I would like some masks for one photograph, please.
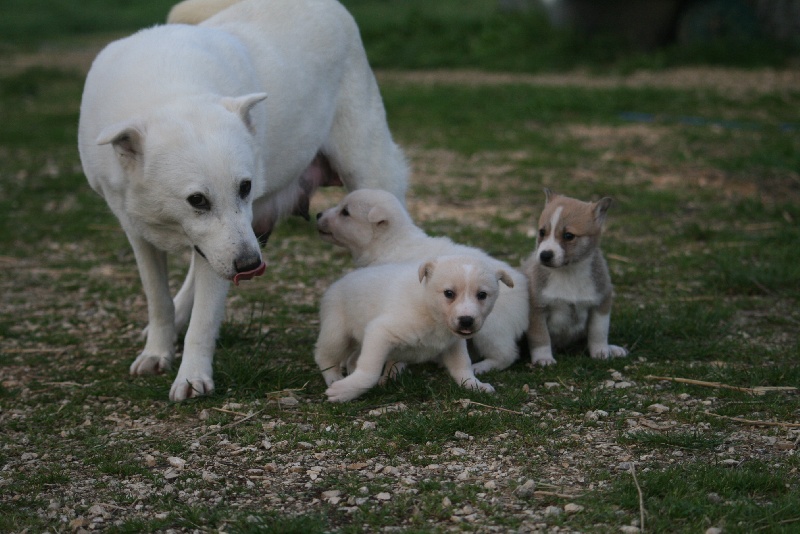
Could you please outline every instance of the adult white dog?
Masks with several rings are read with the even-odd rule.
[[[455,243],[446,237],[431,237],[415,225],[402,203],[392,195],[382,190],[361,189],[346,195],[338,205],[317,215],[317,225],[320,237],[324,240],[346,248],[352,254],[355,264],[360,267],[371,265],[418,260],[439,255],[465,255],[478,258],[507,273],[513,281],[513,286],[501,286],[498,299],[483,328],[472,339],[473,345],[483,360],[473,365],[474,373],[479,374],[492,370],[502,370],[513,364],[519,357],[518,342],[525,336],[529,321],[529,295],[527,278],[523,273],[498,260],[491,258],[482,250]]]
[[[279,217],[307,207],[308,197],[318,185],[342,183],[350,190],[366,187],[382,188],[404,199],[408,172],[402,152],[394,143],[387,126],[383,104],[352,16],[335,0],[243,0],[196,26],[172,24],[151,28],[110,44],[98,55],[88,75],[81,104],[79,146],[83,168],[90,184],[106,201],[119,220],[133,248],[148,303],[149,323],[145,348],[129,368],[133,375],[160,373],[172,367],[176,334],[188,323],[183,358],[169,396],[176,401],[213,391],[212,359],[229,283],[261,274],[264,269],[257,237],[266,238]],[[190,271],[173,304],[168,285],[166,253],[193,249]]]
[[[464,387],[493,393],[494,387],[475,379],[465,341],[480,331],[492,311],[498,296],[500,282],[512,288],[514,284],[512,277],[492,262],[471,256],[443,256],[418,262],[388,264],[361,268],[349,273],[329,287],[320,303],[320,332],[315,350],[315,359],[328,386],[326,393],[330,401],[343,402],[356,398],[377,384],[385,366],[390,360],[415,363],[431,361],[441,361],[456,382]],[[354,371],[345,378],[341,372],[342,364],[355,352],[359,353]]]

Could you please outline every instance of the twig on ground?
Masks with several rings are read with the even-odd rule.
[[[471,399],[460,399],[453,402],[459,403],[465,408],[471,405],[475,405],[496,410],[520,415],[528,415],[526,413],[503,408],[489,405],[470,400]]]
[[[706,410],[704,413],[711,416],[724,419],[751,425],[760,426],[775,426],[785,428],[800,428],[800,423],[792,423],[778,422],[766,421],[752,420],[743,418],[727,416],[716,414]]]
[[[221,408],[213,407],[211,409],[218,412],[240,416],[246,417],[248,414],[240,412],[225,409]]]
[[[290,388],[269,392],[265,394],[265,397],[272,397],[277,396],[284,393],[288,393],[299,392],[304,390],[308,383],[309,382],[305,382],[300,388]]]
[[[644,379],[669,381],[707,387],[726,389],[749,393],[755,395],[762,395],[768,392],[775,391],[797,391],[797,387],[765,386],[760,386],[752,388],[746,387],[734,386],[717,382],[704,381],[677,377],[671,377],[648,375]]]
[[[640,515],[640,532],[643,533],[645,532],[645,511],[644,506],[643,493],[638,481],[635,470],[635,466],[634,462],[630,462],[630,471],[632,475],[635,486],[637,490],[639,503]]]
[[[566,499],[573,499],[578,498],[581,496],[580,494],[576,495],[554,492],[539,490],[533,492],[534,496],[539,497],[551,496]]]
[[[209,436],[226,429],[233,427],[251,419],[265,410],[263,409],[246,416],[242,419],[213,430],[204,434],[196,439],[199,441]]]

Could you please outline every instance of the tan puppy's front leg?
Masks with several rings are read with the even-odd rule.
[[[378,322],[368,324],[365,330],[361,351],[358,357],[355,371],[345,378],[332,383],[326,391],[329,401],[334,402],[346,402],[359,396],[378,384],[391,347],[384,329]]]
[[[530,347],[531,357],[532,364],[546,366],[557,364],[552,352],[551,340],[547,326],[545,309],[538,307],[532,307],[530,314],[530,325],[528,331],[528,339]]]
[[[589,351],[592,358],[597,359],[606,359],[627,356],[628,352],[625,348],[608,344],[608,335],[610,324],[610,318],[611,298],[609,297],[599,308],[595,308],[590,311],[587,334]]]
[[[468,351],[465,339],[459,339],[444,351],[441,358],[443,364],[451,376],[460,386],[470,389],[475,389],[489,393],[495,393],[494,389],[490,384],[481,382],[475,377]]]
[[[144,349],[130,367],[130,374],[135,375],[160,374],[170,369],[174,358],[174,346],[176,335],[174,320],[174,306],[169,290],[166,252],[161,251],[145,240],[129,235],[129,240],[133,248],[147,302],[149,326],[146,331],[146,341]]]

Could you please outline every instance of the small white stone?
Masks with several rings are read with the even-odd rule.
[[[705,534],[722,534],[722,529],[717,527],[708,527],[710,528],[706,529]]]
[[[560,387],[560,384],[556,382],[545,382],[544,385],[547,389],[551,389],[555,388]]]
[[[219,476],[211,472],[207,471],[203,471],[201,476],[202,480],[203,480],[207,482],[212,482],[220,478],[219,477]]]
[[[648,410],[652,412],[659,413],[665,413],[670,411],[670,408],[665,405],[658,403],[648,406]]]
[[[283,405],[284,406],[295,406],[299,404],[299,400],[297,398],[290,396],[286,396],[288,397],[283,397],[278,400],[279,404]]]
[[[518,487],[515,491],[518,495],[524,497],[528,496],[533,495],[536,487],[536,483],[533,479],[528,479],[525,483]]]
[[[497,487],[495,482],[491,480],[489,481],[488,481],[483,484],[484,488],[491,490],[495,490],[496,488]]]
[[[381,501],[387,501],[391,499],[391,494],[387,492],[381,492],[376,495],[376,499],[380,500]]]
[[[456,431],[454,435],[455,439],[465,440],[469,440],[473,438],[470,435],[460,431]]]
[[[580,505],[573,503],[569,503],[564,506],[564,511],[569,514],[576,513],[580,512],[584,510],[584,507]]]
[[[452,503],[450,499],[446,496],[445,496],[442,501],[442,507],[444,508],[448,508],[452,506]]]
[[[629,382],[625,381],[620,381],[622,382],[617,382],[614,384],[614,388],[617,389],[623,389],[631,387],[633,385]]]
[[[183,466],[184,468],[186,461],[178,457],[177,457],[172,456],[167,458],[167,462],[173,467],[177,469],[183,469]]]
[[[155,457],[149,454],[148,454],[144,456],[145,464],[145,465],[149,467],[153,467],[156,465],[156,461]]]
[[[561,507],[555,506],[547,506],[544,511],[544,515],[547,516],[557,516],[561,515],[562,511]]]
[[[639,527],[630,525],[628,525],[620,527],[620,531],[624,534],[638,534],[640,531]]]

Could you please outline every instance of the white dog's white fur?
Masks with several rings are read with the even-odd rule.
[[[499,282],[512,287],[514,282],[508,274],[491,263],[472,256],[441,256],[427,261],[378,265],[355,270],[331,285],[324,295],[320,307],[321,326],[315,352],[315,359],[329,388],[325,391],[331,401],[343,402],[355,398],[376,385],[379,381],[384,367],[389,360],[412,363],[441,361],[455,381],[464,387],[493,392],[494,388],[475,379],[465,341],[481,330],[494,305],[499,293]],[[359,354],[355,370],[344,379],[340,366],[357,350]]]
[[[179,400],[213,391],[212,358],[230,279],[253,277],[263,268],[257,236],[268,235],[277,219],[301,207],[316,185],[341,182],[350,190],[365,187],[384,188],[403,200],[407,184],[408,168],[388,129],[383,104],[352,16],[335,0],[243,0],[196,26],[173,24],[153,27],[108,45],[97,57],[87,77],[81,106],[79,140],[81,160],[89,183],[107,202],[124,229],[134,250],[148,304],[149,323],[145,348],[129,369],[136,375],[162,372],[172,365],[176,335],[189,320],[181,366],[170,392],[170,400]],[[166,253],[194,249],[188,276],[173,305],[168,286]]]
[[[481,330],[471,341],[483,360],[472,366],[476,375],[491,370],[502,370],[511,365],[519,356],[518,341],[524,336],[529,324],[529,298],[527,277],[521,272],[475,248],[453,243],[449,238],[427,236],[424,231],[415,225],[402,203],[390,194],[379,190],[362,189],[346,195],[340,203],[318,215],[317,226],[321,237],[325,240],[348,249],[351,253],[357,266],[362,266],[418,260],[439,255],[467,255],[479,258],[508,273],[513,281],[513,287],[501,286],[499,297],[492,313]]]

